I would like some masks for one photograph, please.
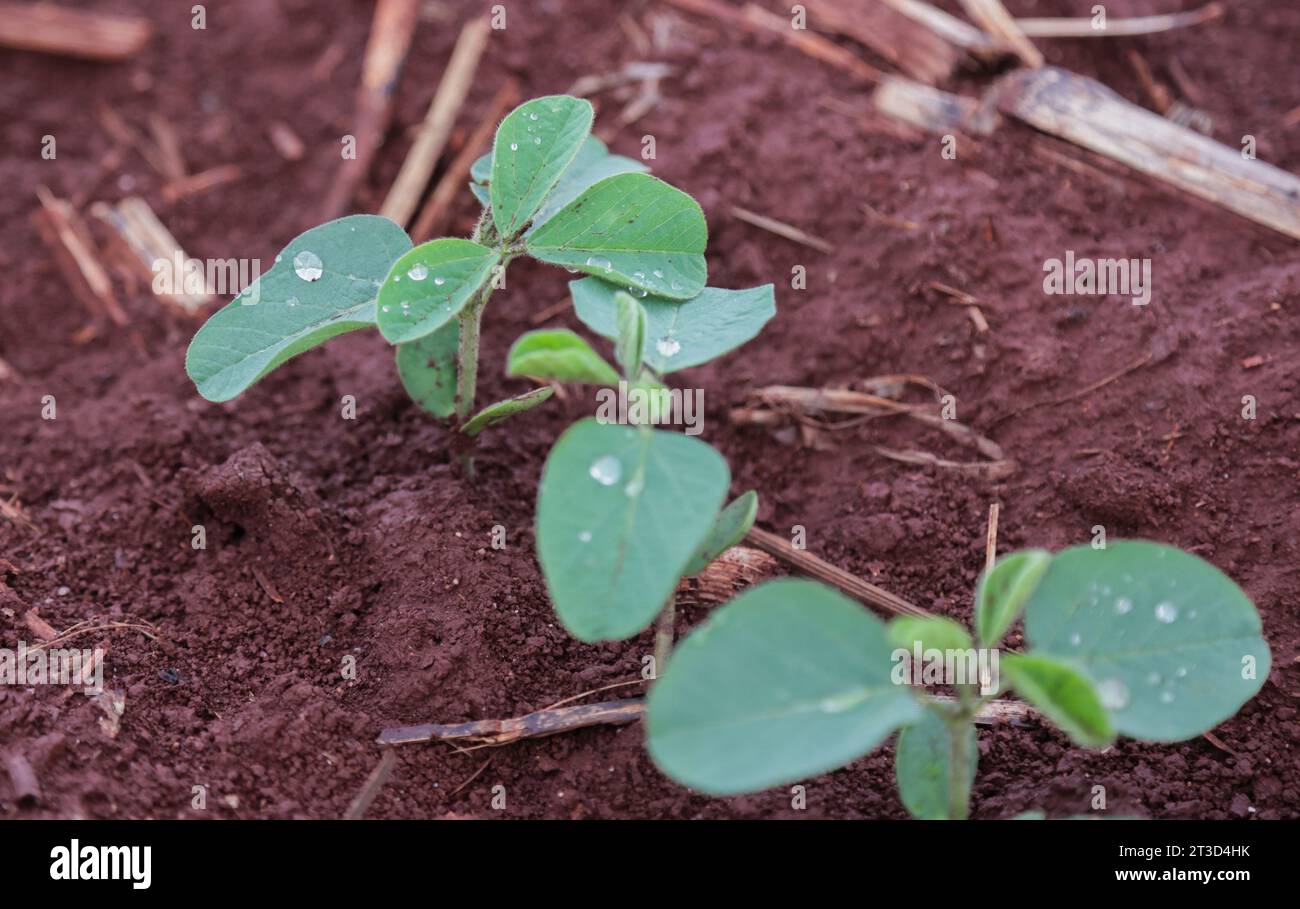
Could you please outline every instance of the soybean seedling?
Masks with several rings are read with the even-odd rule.
[[[662,376],[712,359],[750,340],[775,313],[772,285],[736,291],[705,286],[707,228],[701,208],[690,196],[648,174],[642,162],[612,154],[590,133],[594,111],[587,100],[553,95],[528,101],[503,118],[491,151],[471,167],[472,190],[484,207],[471,238],[440,238],[414,247],[403,228],[380,216],[354,215],[320,225],[295,238],[276,256],[274,266],[205,323],[190,344],[185,367],[203,397],[216,402],[233,399],[287,360],[345,332],[374,327],[394,347],[398,376],[414,402],[436,417],[453,418],[469,437],[549,399],[554,386],[544,385],[475,411],[482,317],[492,291],[505,285],[506,267],[523,255],[590,276],[570,284],[577,316],[593,333],[615,340],[620,373],[572,331],[537,331],[522,336],[511,349],[506,373],[546,381],[618,386],[620,395],[638,399],[639,410],[624,415],[599,412],[564,432],[548,459],[539,490],[537,533],[540,560],[557,614],[568,630],[585,641],[625,638],[643,629],[665,608],[681,575],[703,568],[697,561],[753,518],[753,495],[721,512],[730,472],[718,452],[691,436],[651,428],[671,413]]]
[[[1008,555],[981,578],[975,599],[974,634],[950,619],[904,617],[885,624],[835,591],[807,580],[777,580],[758,586],[717,611],[682,643],[649,696],[647,725],[650,754],[667,776],[715,796],[755,791],[836,769],[873,750],[898,730],[895,752],[896,781],[905,808],[916,818],[945,819],[967,818],[978,758],[974,716],[995,691],[1012,690],[1080,746],[1103,748],[1122,735],[1149,742],[1174,742],[1198,736],[1230,717],[1259,690],[1269,671],[1270,654],[1255,606],[1230,579],[1207,562],[1175,548],[1144,541],[1122,541],[1101,550],[1079,545],[1054,555],[1038,549]],[[1000,654],[1000,679],[957,678],[955,698],[940,699],[909,683],[911,672],[899,670],[920,651],[926,661],[970,660],[975,647],[994,649],[1023,612],[1026,652]]]

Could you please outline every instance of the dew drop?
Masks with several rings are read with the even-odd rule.
[[[1187,670],[1185,667],[1181,667],[1177,670],[1176,675],[1181,678],[1187,676]]]
[[[529,119],[533,121],[537,121],[538,117],[537,113],[533,112],[529,114]]]
[[[1114,608],[1115,612],[1120,615],[1128,614],[1133,609],[1133,604],[1131,600],[1127,598],[1120,598],[1115,601]]]
[[[428,268],[423,264],[417,263],[410,268],[407,273],[408,277],[414,281],[423,281],[428,275]]]
[[[1168,601],[1164,601],[1155,606],[1155,616],[1157,620],[1165,624],[1173,623],[1178,618],[1178,608],[1172,603]]]
[[[1156,672],[1149,673],[1147,680],[1148,684],[1153,686],[1160,685],[1163,680],[1160,674]]]
[[[584,543],[590,542],[592,538],[591,531],[585,530],[580,532],[579,536],[579,540]]]
[[[621,476],[621,464],[617,458],[611,455],[606,455],[596,460],[589,469],[590,476],[602,485],[607,486],[613,485]]]
[[[1080,634],[1076,632],[1070,635],[1070,643],[1075,646],[1079,646],[1082,642],[1082,638]]]
[[[542,141],[540,137],[535,137],[533,141],[535,145],[540,145]]]
[[[678,280],[674,280],[670,283],[670,287],[673,291],[678,292],[682,291],[684,289],[684,285]]]
[[[295,272],[300,279],[310,282],[314,282],[323,276],[323,263],[319,256],[309,251],[304,250],[295,255],[294,260]]]
[[[441,286],[445,284],[445,279],[441,277],[434,277],[433,283],[438,286]]]
[[[680,342],[670,336],[666,336],[656,341],[656,348],[660,355],[666,357],[671,357],[677,354],[681,348]]]
[[[586,261],[587,266],[600,269],[606,272],[612,271],[612,262],[606,258],[598,256],[590,256]]]
[[[1118,679],[1109,679],[1097,684],[1097,694],[1103,706],[1111,710],[1119,710],[1127,706],[1129,702],[1129,691],[1123,682]]]
[[[511,152],[519,150],[518,149],[518,144],[516,143],[511,143],[510,148]]]
[[[1171,691],[1166,690],[1160,694],[1160,701],[1167,704],[1172,703],[1175,699],[1175,694]]]
[[[629,497],[636,497],[644,490],[644,480],[638,476],[628,483],[624,489],[624,493]]]
[[[663,278],[664,274],[662,270],[657,269],[653,271],[653,275],[657,278]]]

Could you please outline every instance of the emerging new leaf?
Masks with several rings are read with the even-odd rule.
[[[336,335],[375,325],[375,300],[380,286],[392,263],[412,246],[403,228],[384,217],[354,214],[310,229],[292,240],[276,258],[275,266],[204,323],[189,346],[185,369],[203,397],[214,402],[233,399],[278,365]]]
[[[1045,550],[1027,550],[1006,556],[996,562],[991,571],[983,574],[977,587],[974,617],[977,635],[983,646],[993,646],[1003,637],[1020,614],[1029,598],[1047,570],[1053,556]]]
[[[956,622],[943,616],[924,617],[916,616],[901,616],[890,621],[888,626],[891,640],[896,648],[905,649],[910,655],[919,641],[922,650],[935,649],[940,651],[969,649],[973,646],[968,631]]]
[[[543,403],[551,397],[554,392],[554,386],[544,386],[511,398],[491,404],[466,422],[461,431],[472,438],[483,430],[502,422],[512,416],[529,410]]]
[[[670,299],[689,299],[703,291],[707,270],[703,254],[707,240],[707,228],[701,207],[690,196],[645,173],[626,173],[607,178],[590,187],[525,239],[528,252],[539,260],[596,275],[622,286]]]
[[[509,350],[506,373],[509,377],[528,376],[559,381],[569,381],[603,385],[616,385],[619,380],[618,373],[577,334],[566,329],[530,331],[519,337]]]
[[[728,549],[737,544],[744,538],[755,521],[758,505],[758,498],[755,491],[750,490],[731,502],[715,519],[707,537],[697,550],[684,572],[685,577],[697,575]]]
[[[639,300],[647,315],[645,364],[661,375],[707,362],[738,347],[757,335],[764,324],[775,315],[773,286],[769,284],[744,290],[730,290],[707,287],[692,299],[682,302],[651,296]],[[620,288],[594,276],[569,283],[577,316],[596,334],[612,339],[617,337],[615,295]]]
[[[499,257],[496,251],[468,240],[453,238],[441,238],[413,248],[396,261],[379,291],[377,319],[381,334],[392,343],[406,343],[433,333],[457,316],[471,299],[489,279]]]
[[[628,293],[619,291],[615,298],[618,310],[618,333],[615,350],[616,360],[622,368],[625,375],[634,380],[640,373],[645,343],[646,323],[646,314],[640,305]]]
[[[659,768],[676,781],[710,794],[725,795],[754,791],[820,774],[840,766],[872,750],[900,726],[917,721],[923,710],[907,689],[891,682],[891,646],[884,624],[846,597],[818,583],[800,579],[781,579],[756,586],[714,612],[675,649],[669,665],[648,693],[647,722],[648,749]]]
[[[593,118],[593,108],[589,101],[567,96],[546,96],[526,102],[507,115],[498,128],[493,147],[491,178],[489,189],[493,220],[502,238],[508,240],[517,235],[534,215],[578,154],[589,134]]]
[[[1001,661],[1001,672],[1010,686],[1079,744],[1089,747],[1100,748],[1109,744],[1116,738],[1110,719],[1092,682],[1088,677],[1068,664],[1037,654],[1005,654]]]
[[[556,613],[565,628],[583,641],[617,640],[636,634],[653,620],[673,592],[690,557],[707,534],[729,486],[729,473],[725,460],[707,444],[683,434],[601,423],[590,417],[575,424],[560,437],[547,459],[540,484],[537,511],[537,544],[539,559]]]
[[[1146,541],[1118,541],[1099,551],[1086,544],[1058,552],[1025,609],[1025,637],[1034,652],[1080,665],[1090,676],[1119,733],[1151,741],[1177,741],[1197,736],[1232,716],[1262,685],[1269,672],[1271,657],[1255,607],[1240,588],[1214,566],[1177,548]]]

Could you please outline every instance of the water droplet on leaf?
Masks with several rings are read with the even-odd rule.
[[[621,475],[621,463],[617,458],[611,455],[606,455],[596,460],[589,469],[590,476],[602,485],[609,486],[617,482]]]
[[[319,256],[309,251],[304,250],[295,255],[294,262],[295,272],[299,278],[309,282],[313,282],[321,278],[323,274],[323,263]]]

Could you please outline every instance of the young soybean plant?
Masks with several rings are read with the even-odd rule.
[[[717,611],[679,646],[665,672],[650,691],[647,722],[649,752],[667,776],[715,796],[750,792],[834,770],[879,746],[897,729],[896,776],[901,799],[912,816],[928,819],[965,819],[979,754],[973,717],[992,693],[981,693],[977,684],[959,685],[955,699],[941,701],[899,681],[894,669],[919,641],[928,660],[945,652],[995,647],[1023,612],[1026,652],[1001,654],[1001,681],[1081,746],[1100,749],[1121,734],[1149,742],[1174,742],[1198,736],[1230,717],[1259,690],[1269,671],[1270,655],[1254,605],[1231,580],[1207,562],[1173,547],[1145,541],[1122,541],[1101,550],[1081,545],[1053,555],[1038,549],[1005,556],[980,580],[975,601],[974,641],[966,628],[946,618],[898,618],[886,625],[835,591],[807,580],[779,580],[757,586]]]
[[[537,331],[522,336],[510,351],[507,374],[544,380],[618,386],[634,404],[623,426],[611,415],[581,421],[564,433],[548,458],[539,492],[537,531],[540,560],[557,614],[566,628],[584,641],[622,639],[642,631],[661,611],[666,618],[658,649],[663,657],[671,640],[672,594],[682,575],[697,572],[745,533],[754,518],[757,498],[750,492],[720,512],[731,479],[723,457],[697,438],[651,428],[665,416],[664,374],[706,362],[750,340],[775,313],[772,285],[738,291],[705,287],[707,226],[700,207],[690,196],[647,174],[641,162],[611,154],[590,132],[594,113],[590,102],[563,95],[526,101],[499,125],[492,152],[473,164],[471,189],[485,207],[471,239],[440,238],[413,248],[403,228],[380,216],[348,216],[310,229],[286,245],[269,271],[206,322],[190,344],[185,366],[203,398],[230,401],[285,361],[342,333],[374,326],[395,348],[398,375],[413,400],[437,417],[457,417],[461,431],[471,436],[552,396],[549,385],[491,405],[474,415],[482,314],[492,290],[504,284],[505,267],[522,254],[592,276],[570,284],[577,315],[594,333],[617,341],[618,372],[572,331]]]

